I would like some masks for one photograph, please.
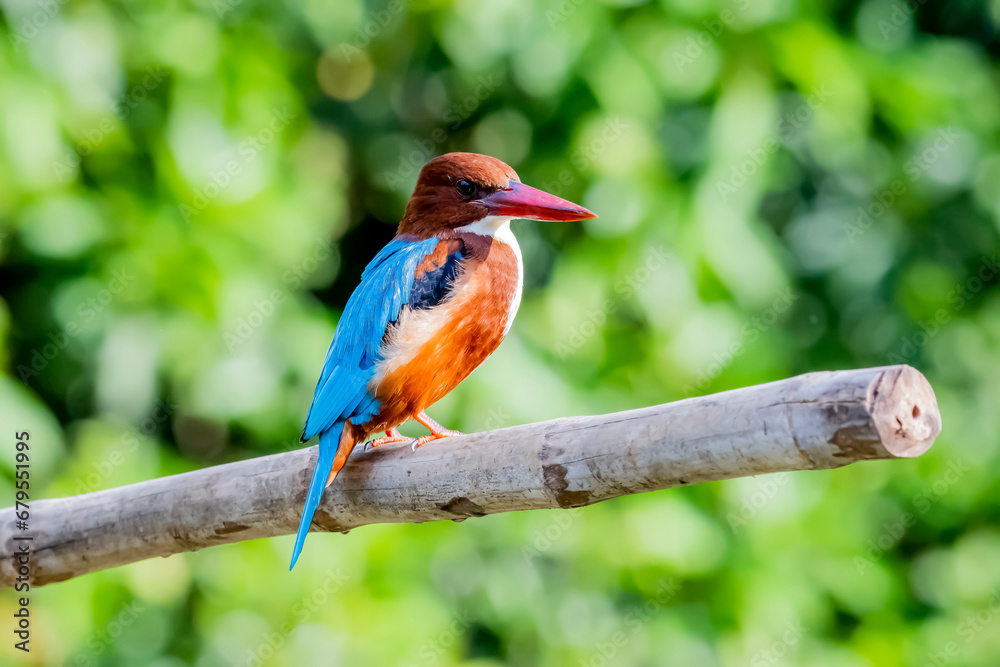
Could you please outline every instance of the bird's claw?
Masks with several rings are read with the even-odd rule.
[[[406,442],[410,440],[410,438],[404,436],[395,429],[390,429],[385,432],[386,433],[385,437],[377,438],[365,443],[365,452],[370,448],[374,448],[385,444],[401,442]]]
[[[415,451],[419,447],[431,441],[459,435],[463,435],[461,432],[448,429],[441,429],[428,435],[422,436],[414,440],[411,445],[411,451]]]

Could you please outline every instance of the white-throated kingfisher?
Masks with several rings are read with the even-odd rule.
[[[377,432],[386,434],[371,445],[410,441],[395,429],[412,418],[432,432],[411,442],[414,448],[431,440],[459,434],[433,421],[424,411],[465,379],[494,352],[509,331],[520,302],[522,290],[522,257],[509,223],[514,217],[546,221],[578,221],[597,217],[593,213],[566,200],[522,184],[514,169],[492,157],[470,153],[451,153],[433,159],[423,167],[395,236],[367,266],[339,321],[318,382],[300,441],[319,435],[319,451],[297,533],[290,567],[297,561],[324,489],[336,478],[355,446]]]

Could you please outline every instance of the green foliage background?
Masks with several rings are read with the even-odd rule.
[[[819,370],[908,362],[927,374],[936,390],[946,428],[923,458],[726,482],[620,499],[577,511],[510,514],[453,524],[374,526],[343,535],[313,534],[296,571],[287,573],[291,537],[223,546],[103,572],[34,591],[32,653],[11,649],[12,592],[0,592],[1,662],[46,665],[779,665],[1000,665],[1000,518],[997,408],[1000,372],[1000,304],[995,265],[1000,213],[1000,99],[996,2],[755,0],[359,2],[1,0],[0,5],[0,488],[5,505],[13,502],[13,433],[31,430],[34,496],[53,497],[112,487],[299,446],[295,442],[341,308],[370,257],[392,236],[421,163],[446,150],[484,151],[512,164],[525,182],[580,202],[601,216],[584,224],[514,223],[527,264],[525,298],[511,336],[489,362],[431,411],[445,424],[468,431],[643,406]]]

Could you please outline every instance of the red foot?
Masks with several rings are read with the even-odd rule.
[[[445,428],[427,415],[423,410],[413,417],[413,418],[431,431],[431,434],[415,439],[410,447],[413,450],[432,440],[461,435],[463,434],[458,431]]]
[[[397,429],[391,428],[385,431],[385,437],[378,438],[371,441],[366,447],[366,449],[369,447],[373,448],[385,444],[401,442],[407,442],[412,439],[405,436],[403,436]]]

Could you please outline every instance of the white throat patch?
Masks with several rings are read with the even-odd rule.
[[[509,331],[519,307],[523,289],[523,264],[522,255],[516,239],[510,228],[511,217],[499,216],[488,216],[453,231],[471,233],[490,237],[509,246],[515,255],[517,264],[517,278],[515,292],[508,309],[504,332],[505,337]]]

